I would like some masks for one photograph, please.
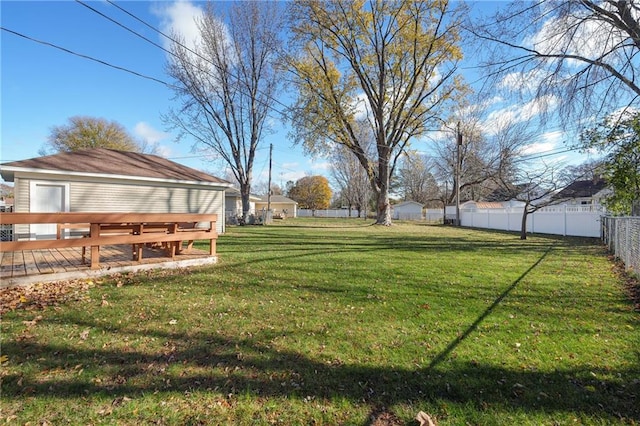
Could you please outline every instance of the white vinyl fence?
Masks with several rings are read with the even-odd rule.
[[[356,209],[352,209],[350,215],[348,209],[329,209],[315,210],[315,214],[313,214],[313,211],[309,209],[297,209],[297,217],[311,217],[336,218],[345,218],[349,217],[356,218],[358,217],[358,212]],[[360,214],[364,216],[364,211]]]
[[[601,217],[603,213],[600,209],[589,206],[580,206],[559,205],[546,207],[527,216],[527,232],[560,235],[566,236],[601,237]],[[512,207],[514,208],[494,209],[460,210],[461,226],[511,231],[520,231],[523,211],[523,207]]]
[[[625,264],[625,268],[640,277],[640,217],[615,217],[605,216],[603,219],[603,239],[610,251]]]
[[[442,223],[444,219],[444,213],[443,209],[426,209],[425,214],[425,220],[428,222],[438,222]]]

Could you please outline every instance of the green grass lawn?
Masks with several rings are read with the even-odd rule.
[[[2,320],[2,417],[18,424],[252,424],[320,425],[417,424],[413,419],[420,410],[432,415],[439,425],[591,425],[640,424],[640,316],[624,293],[622,281],[597,240],[535,235],[522,242],[516,234],[402,223],[389,227],[372,226],[361,220],[296,219],[265,227],[232,227],[218,241],[219,263],[215,266],[179,272],[119,277],[90,284],[85,296],[43,309],[18,309],[5,314]]]

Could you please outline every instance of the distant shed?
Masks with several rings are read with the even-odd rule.
[[[405,201],[392,206],[392,218],[398,220],[423,220],[423,204],[413,201]]]

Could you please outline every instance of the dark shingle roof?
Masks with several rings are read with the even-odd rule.
[[[555,196],[555,198],[570,198],[589,197],[593,196],[608,186],[603,179],[598,179],[596,180],[583,180],[575,181],[560,191]]]
[[[508,201],[514,198],[524,192],[527,188],[527,184],[518,184],[516,185],[511,185],[507,188],[503,187],[499,187],[494,190],[482,199],[483,201],[490,202],[495,202]]]
[[[62,153],[2,164],[2,168],[6,167],[83,173],[128,176],[148,178],[228,184],[225,180],[219,178],[155,155],[114,150],[102,148],[97,148],[78,151]]]

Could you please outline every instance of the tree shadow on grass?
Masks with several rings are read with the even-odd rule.
[[[153,392],[177,392],[215,391],[223,395],[248,394],[261,398],[278,397],[311,397],[321,399],[344,398],[356,404],[367,403],[373,410],[398,404],[443,401],[474,405],[479,411],[491,408],[518,409],[534,412],[569,412],[640,421],[640,388],[638,368],[616,371],[596,371],[592,368],[561,369],[551,372],[506,369],[496,365],[448,360],[439,355],[430,366],[413,369],[367,366],[333,360],[325,360],[302,353],[273,350],[267,343],[270,337],[265,335],[247,339],[231,339],[207,335],[191,336],[167,335],[169,345],[164,353],[149,354],[140,352],[102,349],[81,349],[37,343],[5,342],[3,351],[14,362],[29,362],[36,365],[39,371],[73,371],[74,365],[81,365],[92,370],[92,378],[75,374],[62,379],[27,376],[4,376],[3,399],[9,400],[27,397],[42,397],[75,398],[90,395],[137,398]],[[600,375],[619,379],[599,380]]]

